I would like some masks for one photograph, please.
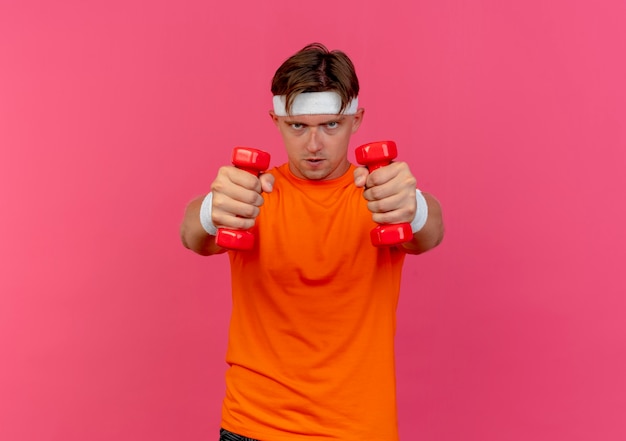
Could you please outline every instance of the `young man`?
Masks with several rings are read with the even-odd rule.
[[[187,208],[180,232],[184,246],[200,254],[209,255],[225,252],[215,241],[216,228],[251,229],[256,239],[252,251],[230,251],[233,305],[227,355],[226,394],[223,406],[221,440],[297,441],[340,440],[397,441],[394,351],[395,322],[402,267],[406,255],[422,253],[438,245],[444,235],[440,204],[431,196],[416,189],[416,180],[405,162],[395,162],[371,172],[351,164],[347,157],[350,138],[362,124],[364,109],[358,107],[359,83],[351,60],[341,51],[329,51],[321,44],[311,44],[288,59],[276,72],[271,86],[274,106],[270,116],[282,136],[289,162],[257,176],[229,165],[220,168],[208,195],[192,201]],[[378,224],[411,223],[413,237],[408,243],[388,247],[373,247],[369,232]]]

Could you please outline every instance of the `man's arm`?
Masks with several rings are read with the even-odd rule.
[[[422,214],[426,208],[428,213],[425,223],[414,235],[412,241],[402,244],[406,251],[411,254],[419,254],[434,248],[442,241],[444,234],[444,229],[441,206],[434,196],[427,193],[422,193],[423,199],[416,197],[416,180],[405,162],[395,162],[369,173],[366,167],[359,167],[354,171],[355,185],[365,188],[363,195],[368,202],[368,208],[372,213],[372,218],[376,223],[385,224],[412,223],[419,209]],[[418,200],[427,205],[418,207]]]
[[[215,236],[209,235],[203,227],[200,221],[200,208],[204,199],[207,196],[202,196],[193,200],[187,205],[184,216],[183,221],[181,225],[180,232],[182,242],[185,247],[201,255],[206,256],[222,253],[227,250],[220,247],[215,243]]]
[[[273,175],[266,173],[258,177],[248,172],[232,166],[224,166],[219,169],[217,177],[211,185],[212,200],[208,201],[211,205],[210,219],[204,219],[205,223],[210,222],[215,228],[246,229],[252,228],[259,213],[259,208],[263,203],[262,192],[271,192],[274,179]],[[185,247],[201,255],[209,256],[227,251],[215,243],[215,236],[208,233],[203,226],[201,220],[201,208],[206,196],[202,196],[191,201],[186,208],[180,230],[181,240]]]
[[[444,233],[444,227],[442,214],[442,210],[440,204],[435,197],[427,193],[421,192],[427,204],[428,212],[428,216],[426,222],[422,228],[413,235],[413,241],[401,244],[409,254],[419,254],[434,248],[440,244],[443,239]]]

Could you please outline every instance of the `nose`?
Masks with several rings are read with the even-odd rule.
[[[318,127],[311,127],[309,130],[308,138],[306,143],[306,147],[309,152],[314,153],[319,152],[322,148],[322,143],[318,129]]]

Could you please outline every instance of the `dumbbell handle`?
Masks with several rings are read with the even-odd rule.
[[[234,147],[232,155],[232,163],[238,168],[246,171],[258,177],[260,173],[268,169],[270,161],[270,154],[261,150],[247,147]],[[254,235],[248,230],[241,230],[221,228],[217,232],[215,241],[220,247],[233,250],[251,250],[254,246]]]
[[[397,149],[395,141],[379,141],[362,145],[355,150],[356,159],[358,163],[367,167],[370,172],[390,164],[393,159],[397,157]],[[372,244],[379,247],[396,245],[411,241],[413,236],[411,227],[409,223],[401,223],[399,224],[380,224],[370,232],[371,240]]]

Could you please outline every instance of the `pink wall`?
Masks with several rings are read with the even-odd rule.
[[[626,250],[624,190],[626,157],[626,5],[623,1],[433,2],[328,2],[152,2],[137,0],[108,2],[4,0],[0,4],[0,438],[4,441],[59,440],[215,440],[218,424],[229,300],[226,256],[204,259],[181,248],[177,232],[186,201],[207,189],[218,166],[227,162],[233,145],[248,144],[272,151],[275,164],[284,160],[279,138],[266,114],[270,101],[268,86],[273,70],[288,55],[313,40],[348,51],[361,75],[366,120],[353,145],[380,138],[396,138],[403,159],[411,163],[422,187],[438,195],[445,209],[448,236],[439,250],[407,261],[399,315],[398,344],[400,426],[403,440],[527,441],[626,440]]]

